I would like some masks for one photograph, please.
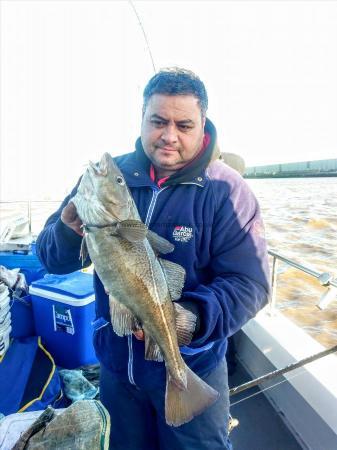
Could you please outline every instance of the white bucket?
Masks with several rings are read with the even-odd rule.
[[[11,318],[10,307],[9,301],[8,304],[4,307],[0,309],[0,328],[5,321],[6,320]],[[0,334],[1,336],[1,332]]]
[[[10,315],[4,322],[4,323],[0,325],[0,356],[2,356],[7,350],[9,346],[10,341],[10,337],[9,337],[12,327],[11,329],[11,324]]]
[[[10,299],[8,287],[3,284],[0,284],[0,328],[3,323],[4,323],[8,316],[9,316],[10,319],[10,312],[9,314],[10,308]],[[2,334],[0,331],[0,338]]]
[[[3,310],[7,310],[10,304],[10,297],[8,296],[6,296],[0,304],[0,315],[1,315]]]
[[[2,283],[0,283],[0,307],[1,309],[1,305],[9,299],[9,291],[6,285]]]

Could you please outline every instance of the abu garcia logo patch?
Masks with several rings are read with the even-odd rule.
[[[191,227],[183,226],[179,225],[174,227],[173,235],[173,239],[178,242],[189,242],[193,237],[193,228]]]

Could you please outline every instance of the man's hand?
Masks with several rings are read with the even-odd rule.
[[[83,223],[82,222],[77,213],[77,210],[73,202],[69,202],[67,206],[62,210],[61,217],[61,221],[70,228],[74,231],[81,236],[85,235],[84,234],[83,231],[81,227]]]
[[[141,329],[140,329],[136,331],[133,331],[133,333],[137,340],[139,340],[143,341],[145,339],[145,335],[143,330]]]

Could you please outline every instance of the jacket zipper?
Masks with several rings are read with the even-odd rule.
[[[133,340],[133,336],[132,334],[128,336],[128,348],[129,352],[128,363],[128,376],[130,384],[136,385],[133,374],[133,345],[132,338]],[[152,197],[148,210],[145,221],[145,225],[148,226],[151,220],[158,195],[163,191],[169,187],[165,187],[161,189],[153,189]]]
[[[164,188],[156,190],[153,190],[153,194],[152,197],[147,214],[145,221],[145,225],[148,226],[149,226],[150,222],[151,221],[154,209],[157,199],[158,195],[162,192],[168,188],[169,187],[164,187]]]
[[[128,374],[129,382],[134,385],[136,386],[133,375],[133,356],[132,337],[134,335],[130,334],[132,335],[128,335],[128,348],[129,352],[128,361]]]

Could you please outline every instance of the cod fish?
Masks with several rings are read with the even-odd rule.
[[[185,270],[179,265],[157,256],[173,251],[174,247],[170,242],[149,230],[141,220],[138,211],[129,191],[122,174],[109,154],[105,153],[98,164],[91,163],[83,176],[77,192],[71,200],[75,205],[79,216],[83,222],[84,234],[82,245],[82,255],[87,250],[106,291],[109,295],[109,303],[112,327],[118,336],[129,335],[141,325],[145,335],[145,360],[165,361],[166,371],[165,419],[168,425],[178,426],[189,421],[216,401],[219,394],[194,373],[185,363],[179,351],[177,329],[179,333],[179,344],[190,342],[195,321],[195,316],[182,308],[183,314],[177,315],[172,301],[180,298],[185,279]]]

